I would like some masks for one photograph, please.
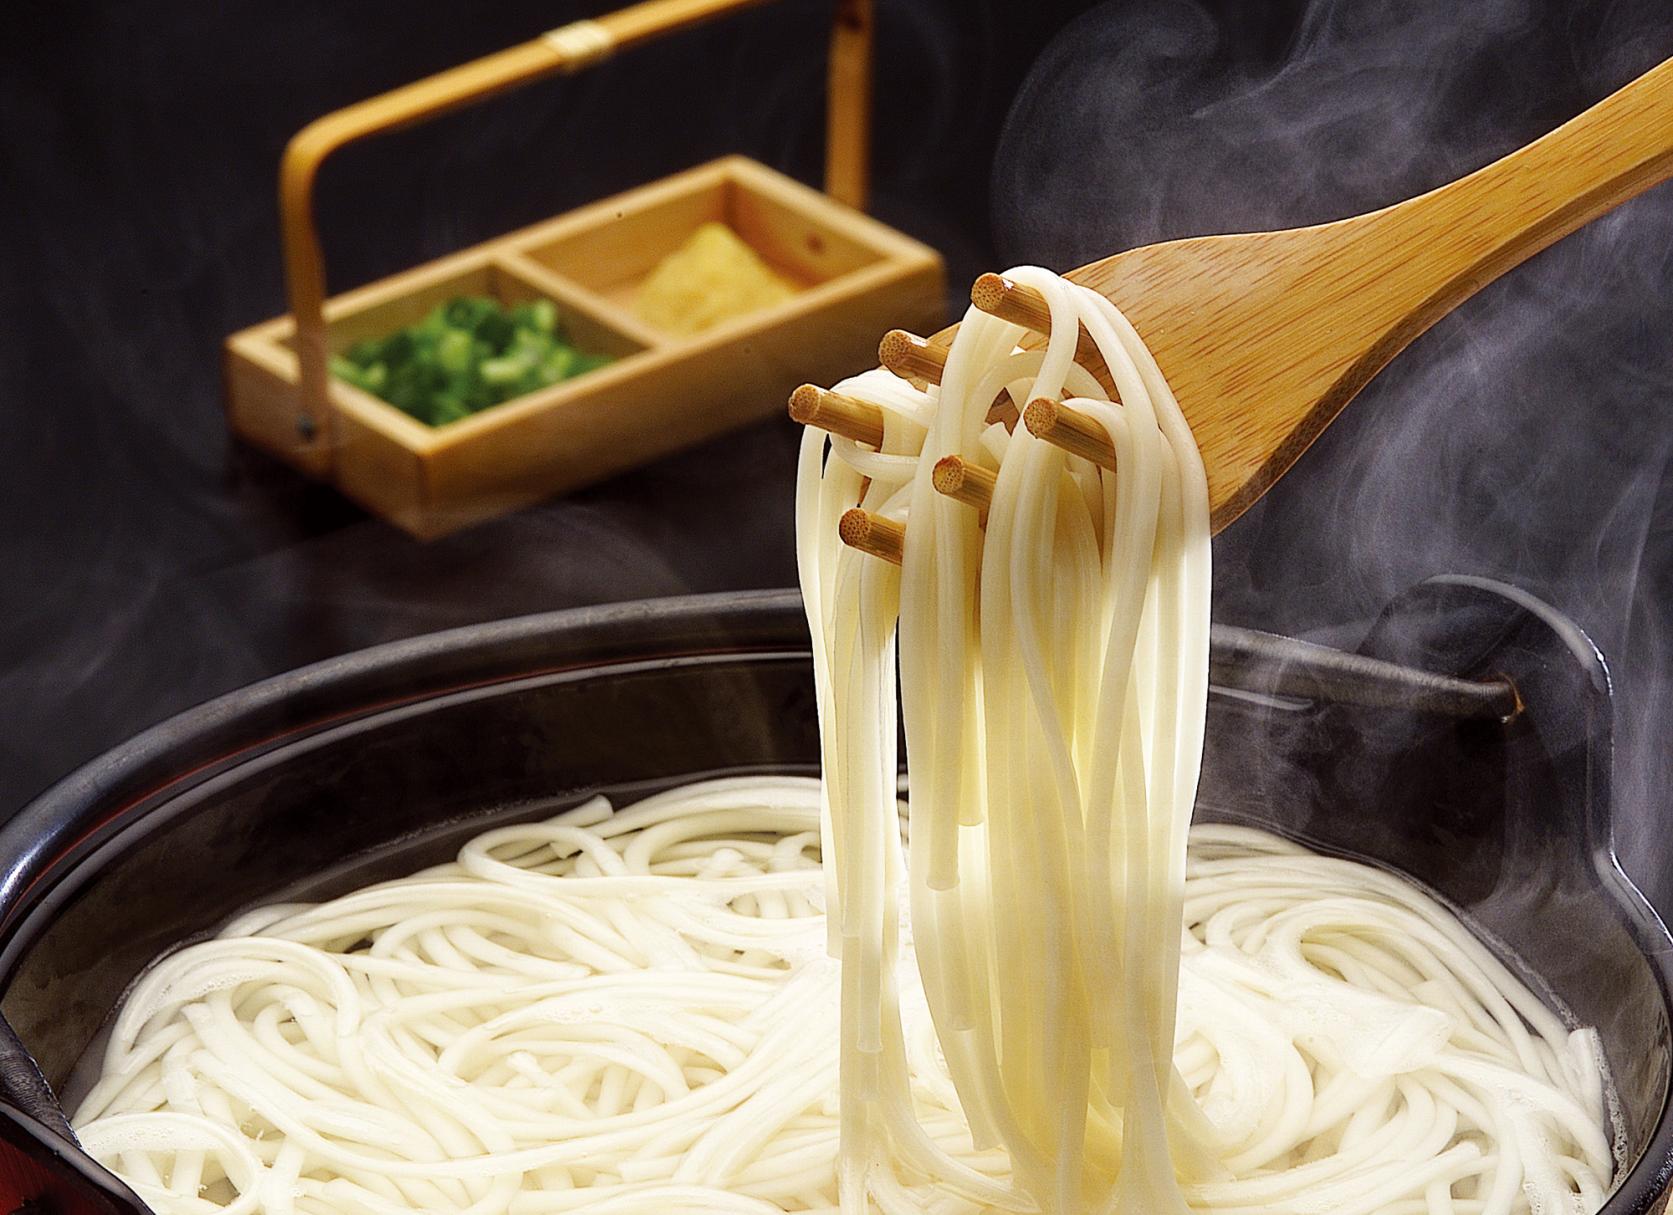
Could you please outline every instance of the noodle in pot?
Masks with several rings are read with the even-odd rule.
[[[613,815],[597,800],[550,821],[492,831],[465,846],[458,861],[314,906],[263,908],[157,963],[120,1009],[97,1082],[73,1120],[85,1147],[161,1214],[459,1211],[665,1213],[836,1212],[840,1125],[837,969],[826,953],[817,782],[751,777],[677,789]],[[1550,1152],[1549,1183],[1597,1206],[1610,1169],[1594,1037],[1568,1031],[1443,908],[1400,879],[1247,829],[1200,825],[1192,830],[1176,1059],[1180,1076],[1216,1130],[1226,1169],[1186,1194],[1194,1209],[1259,1212],[1524,1210],[1521,1161]],[[911,1113],[936,1152],[999,1190],[1010,1180],[1006,1153],[974,1146],[905,943],[898,998]],[[901,1162],[872,1182],[891,1209],[971,1215],[983,1207]],[[1511,1196],[1497,1209],[1484,1200],[1496,1183]]]

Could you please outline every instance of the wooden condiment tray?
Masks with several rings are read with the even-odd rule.
[[[596,61],[607,39],[616,47],[749,4],[752,0],[652,0],[596,21],[584,22],[319,120],[293,139],[281,171],[291,312],[228,337],[224,351],[228,414],[232,431],[318,478],[417,537],[430,539],[600,479],[754,420],[782,413],[788,392],[808,379],[829,381],[874,364],[878,334],[905,319],[932,328],[943,310],[943,269],[937,253],[862,213],[870,4],[841,3],[833,42],[827,168],[832,198],[744,157],[724,158],[328,299],[310,209],[313,174],[330,150],[356,138],[437,113],[529,79]],[[555,303],[568,334],[583,348],[618,356],[606,367],[434,428],[326,372],[327,358],[363,338],[385,336],[421,318],[442,301],[464,294],[493,296],[507,304],[544,296]],[[783,302],[685,337],[661,333],[636,316],[633,297],[646,274],[710,219],[724,222],[799,290]]]
[[[536,297],[550,298],[579,346],[619,356],[611,365],[441,427],[431,427],[335,377],[327,389],[336,428],[330,478],[346,495],[418,537],[430,538],[600,479],[761,417],[782,413],[787,394],[805,379],[833,380],[874,362],[878,334],[907,316],[931,325],[942,309],[942,265],[934,251],[750,159],[730,156],[335,297],[325,307],[329,350],[336,354],[362,338],[383,336],[417,320],[442,301],[462,294],[487,294],[509,304]],[[688,338],[659,333],[632,312],[633,290],[658,261],[708,219],[725,222],[801,291],[786,301]],[[243,330],[226,341],[228,414],[234,432],[314,473],[310,444],[299,443],[298,368],[292,319],[286,316]]]

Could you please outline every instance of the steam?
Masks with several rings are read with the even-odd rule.
[[[1460,571],[1505,579],[1550,600],[1586,629],[1610,659],[1617,686],[1616,826],[1623,864],[1664,912],[1673,909],[1673,873],[1664,848],[1673,750],[1665,723],[1673,709],[1673,480],[1673,193],[1662,187],[1588,227],[1483,292],[1400,355],[1266,499],[1216,541],[1216,616],[1226,621],[1352,643],[1391,596],[1431,574]],[[1001,260],[1066,268],[1130,246],[1194,234],[1293,226],[1351,215],[1433,188],[1536,137],[1673,52],[1673,12],[1648,0],[1599,6],[1560,21],[1532,0],[1405,0],[1384,4],[1313,1],[1278,35],[1263,5],[1240,17],[1216,17],[1194,0],[1124,0],[1089,11],[1037,63],[1002,138],[993,184]]]

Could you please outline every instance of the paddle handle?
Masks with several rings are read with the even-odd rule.
[[[1673,176],[1673,59],[1669,59],[1540,139],[1455,182],[1360,220],[1383,239],[1375,242],[1389,260],[1387,269],[1407,283],[1407,305],[1415,308],[1418,333],[1486,283],[1610,209]]]

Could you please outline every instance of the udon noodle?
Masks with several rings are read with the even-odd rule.
[[[463,847],[457,861],[313,906],[265,907],[162,960],[131,991],[113,1027],[98,1079],[73,1118],[84,1146],[162,1215],[448,1211],[638,1215],[836,1211],[839,1139],[837,966],[826,954],[817,782],[790,777],[711,781],[646,800],[614,816],[597,800],[547,821],[490,831]],[[1176,1058],[1182,1079],[1227,1144],[1225,1177],[1186,1192],[1194,1208],[1249,1212],[1426,1211],[1450,1180],[1457,1213],[1522,1209],[1522,1160],[1550,1160],[1546,1183],[1596,1207],[1609,1165],[1591,1035],[1569,1032],[1442,907],[1402,880],[1247,829],[1200,825],[1192,831]],[[911,963],[909,938],[897,973],[912,1113],[932,1145],[998,1187],[1010,1176],[1005,1153],[973,1147]],[[963,1215],[981,1209],[901,1167],[890,1208]]]
[[[1467,1110],[1451,1099],[1459,1077],[1434,1063],[1462,1011],[1420,996],[1442,971],[1493,960],[1461,933],[1443,943],[1411,919],[1321,899],[1291,910],[1309,861],[1272,880],[1205,939],[1204,969],[1182,990],[1178,925],[1187,917],[1186,842],[1202,753],[1208,667],[1209,525],[1206,475],[1182,412],[1137,333],[1108,299],[1034,267],[1008,272],[1048,302],[1051,340],[1042,352],[1019,350],[1022,328],[972,308],[960,324],[938,389],[918,390],[881,371],[836,386],[881,408],[885,426],[879,451],[809,430],[802,449],[797,513],[803,595],[815,641],[828,802],[833,947],[843,961],[842,1209],[907,1209],[901,1179],[921,1176],[970,1201],[1004,1209],[1180,1215],[1187,1209],[1456,1212],[1594,1208],[1610,1171],[1593,1037],[1577,1037],[1498,969],[1480,990],[1515,1077]],[[1003,1147],[1013,1174],[1003,1189],[938,1148],[915,1122],[897,986],[901,889],[909,892],[918,967],[946,1067],[978,1147]],[[990,418],[1002,392],[1016,405],[1060,399],[1108,432],[1118,475]],[[841,547],[836,517],[853,503],[906,527],[900,568]],[[987,516],[933,491],[931,468],[954,455],[997,472]],[[909,861],[893,826],[897,663],[914,813]],[[1421,966],[1384,966],[1358,950],[1404,934],[1435,944]],[[1239,982],[1227,987],[1212,947],[1244,932]],[[1097,346],[1114,394],[1074,360],[1080,333]],[[1194,1027],[1206,1040],[1175,1061],[1178,1031]]]
[[[127,995],[74,1124],[84,1146],[162,1215],[771,1213],[1222,1212],[1232,1215],[1554,1215],[1597,1210],[1614,1169],[1597,1036],[1566,1024],[1440,904],[1399,878],[1243,827],[1189,824],[1201,752],[1206,688],[1208,545],[1202,471],[1180,413],[1136,336],[1110,305],[1039,270],[1013,272],[1048,296],[1056,336],[1087,328],[1110,368],[1121,405],[1072,359],[1072,341],[1023,354],[1016,328],[975,312],[964,321],[938,389],[869,372],[838,387],[885,409],[882,451],[810,434],[803,451],[797,523],[825,750],[825,780],[749,776],[673,789],[616,812],[599,798],[547,820],[486,831],[445,864],[318,904],[260,908],[156,963]],[[1108,429],[1122,470],[1116,478],[984,417],[999,392],[1065,397]],[[910,525],[900,570],[836,545],[836,515],[856,502]],[[998,470],[987,519],[930,491],[927,467],[950,453]],[[910,820],[896,783],[896,661],[913,782]]]

